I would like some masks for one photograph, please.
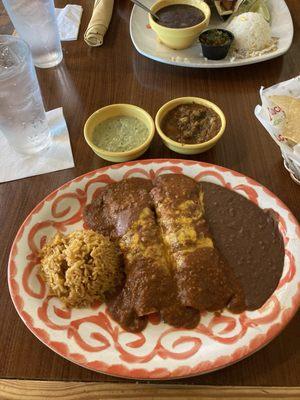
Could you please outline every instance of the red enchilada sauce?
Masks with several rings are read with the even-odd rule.
[[[118,243],[123,257],[126,277],[123,287],[119,288],[117,295],[108,300],[108,310],[111,316],[125,329],[132,332],[138,332],[144,329],[147,323],[147,315],[160,311],[164,321],[175,327],[190,328],[197,326],[200,317],[199,311],[185,306],[180,303],[168,257],[165,250],[160,230],[155,217],[150,192],[153,186],[150,180],[139,178],[132,178],[107,186],[102,192],[85,210],[84,217],[86,222],[90,228],[110,237]]]

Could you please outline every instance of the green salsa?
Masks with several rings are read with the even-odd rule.
[[[95,128],[93,134],[93,140],[94,144],[104,150],[112,152],[123,152],[131,150],[140,146],[146,141],[149,135],[149,131],[146,125],[136,117],[122,116],[110,118],[98,124]]]

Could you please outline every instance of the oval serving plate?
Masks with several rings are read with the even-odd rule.
[[[281,331],[296,312],[300,303],[300,229],[298,223],[285,205],[267,189],[251,179],[231,170],[218,166],[194,161],[176,160],[144,160],[109,166],[86,174],[68,182],[52,193],[36,206],[23,223],[16,236],[11,251],[8,269],[8,276],[10,293],[17,311],[26,325],[37,338],[58,354],[75,363],[98,372],[134,379],[172,379],[210,372],[222,368],[245,358],[265,345]],[[246,197],[263,209],[273,209],[278,218],[280,231],[283,236],[285,245],[285,258],[283,274],[276,290],[262,308],[256,311],[235,314],[225,311],[219,316],[213,313],[204,313],[197,328],[190,330],[172,328],[153,317],[144,331],[138,334],[127,333],[108,316],[105,305],[85,309],[69,310],[65,309],[57,298],[47,296],[47,289],[38,274],[38,253],[43,243],[58,231],[66,233],[83,226],[82,217],[82,210],[103,187],[109,183],[136,176],[152,179],[163,173],[182,173],[198,180],[214,182],[237,192]]]

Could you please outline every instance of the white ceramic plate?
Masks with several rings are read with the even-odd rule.
[[[18,313],[26,325],[37,338],[54,351],[67,359],[84,367],[103,373],[135,379],[171,379],[205,373],[227,366],[255,352],[275,337],[285,326],[297,310],[300,302],[300,228],[292,214],[278,198],[258,183],[238,173],[219,166],[192,161],[191,160],[144,160],[114,165],[93,171],[68,182],[46,197],[29,215],[19,229],[12,247],[9,261],[8,276],[10,293]],[[136,176],[152,179],[163,173],[182,173],[195,179],[213,182],[240,193],[264,209],[273,209],[279,221],[279,228],[285,242],[285,257],[283,273],[277,288],[270,298],[259,310],[234,314],[224,310],[220,316],[213,313],[202,313],[199,325],[194,329],[176,329],[160,321],[158,317],[151,316],[145,331],[137,334],[128,333],[109,317],[104,304],[84,309],[66,310],[58,299],[48,296],[48,290],[38,274],[39,268],[38,253],[45,240],[49,240],[57,231],[68,233],[83,226],[82,213],[83,209],[102,188],[109,183]]]
[[[130,33],[132,41],[137,51],[141,54],[149,58],[163,63],[180,66],[198,68],[216,68],[233,67],[261,62],[278,57],[287,52],[292,43],[293,35],[293,22],[288,8],[284,0],[269,0],[269,7],[272,19],[271,22],[272,36],[278,38],[278,49],[273,52],[251,58],[235,60],[231,61],[229,56],[222,60],[213,61],[205,59],[202,55],[201,47],[199,43],[195,43],[192,47],[184,50],[172,50],[157,41],[155,32],[148,26],[148,15],[141,8],[134,6],[132,12],[130,22]],[[216,15],[211,21],[210,27],[212,27],[224,25]],[[150,6],[156,1],[150,0],[144,0],[145,5]]]

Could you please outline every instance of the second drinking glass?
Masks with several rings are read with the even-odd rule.
[[[16,30],[22,39],[26,41],[30,47],[35,66],[42,68],[47,68],[52,67],[60,63],[63,57],[58,28],[55,13],[53,0],[3,0],[3,3],[10,18],[13,23]]]

